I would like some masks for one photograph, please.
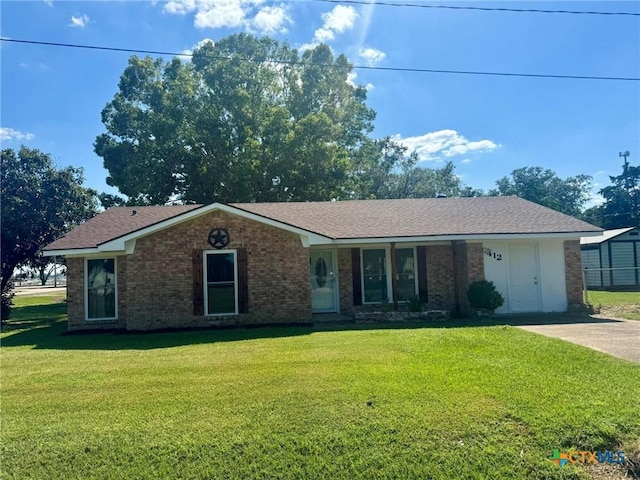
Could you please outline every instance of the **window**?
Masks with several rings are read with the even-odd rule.
[[[398,301],[408,301],[410,297],[416,294],[416,273],[414,249],[412,248],[404,248],[395,250],[396,259],[397,283]]]
[[[378,303],[388,299],[388,294],[386,268],[386,250],[382,249],[371,249],[362,251],[363,277],[363,281],[364,303]]]
[[[116,263],[115,258],[109,258],[105,259],[86,259],[86,283],[87,289],[85,301],[86,301],[86,316],[87,320],[104,320],[117,318],[117,300]]]
[[[386,273],[391,271],[390,251],[386,249],[362,249],[362,271],[363,299],[364,303],[379,303],[385,301],[392,301],[392,277]],[[415,248],[399,248],[395,250],[395,255],[398,301],[408,301],[411,296],[416,295],[417,277],[416,273]]]
[[[215,251],[205,252],[204,260],[205,288],[205,315],[215,315],[236,314],[238,310],[236,251],[224,250],[222,251]]]

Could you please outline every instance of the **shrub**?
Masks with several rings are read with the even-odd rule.
[[[13,286],[10,282],[5,288],[5,290],[1,293],[1,297],[0,301],[1,305],[0,318],[1,323],[4,324],[9,318],[11,311],[11,306],[13,303],[12,301],[14,294],[12,290]]]
[[[411,295],[409,298],[409,311],[414,312],[421,312],[423,308],[424,303],[421,298],[417,295]]]
[[[471,284],[467,292],[467,296],[471,307],[478,309],[483,309],[493,311],[503,305],[504,299],[502,295],[497,291],[492,281],[482,280]]]

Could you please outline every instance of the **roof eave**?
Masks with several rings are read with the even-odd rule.
[[[95,246],[70,249],[46,250],[42,253],[46,256],[63,255],[82,256],[86,254],[109,253],[117,252],[122,253],[132,253],[137,239],[160,231],[217,210],[248,219],[299,235],[303,246],[330,244],[332,239],[316,233],[234,207],[219,203],[213,204],[197,208],[119,237],[102,243]]]
[[[421,236],[386,237],[339,238],[334,240],[331,244],[338,245],[367,244],[415,242],[469,241],[496,240],[539,239],[578,239],[584,236],[588,236],[601,235],[601,232],[588,232],[579,231],[575,232],[551,232],[529,233],[505,233],[483,234],[459,234],[443,235]]]

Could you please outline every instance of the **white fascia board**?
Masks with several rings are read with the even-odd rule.
[[[474,242],[486,240],[505,240],[528,239],[546,239],[551,238],[560,239],[578,239],[584,236],[600,235],[600,232],[569,232],[565,233],[528,233],[506,234],[494,234],[452,235],[424,236],[400,237],[366,238],[340,239],[336,239],[332,243],[336,245],[375,244],[388,243],[392,242],[401,243],[445,242],[456,241],[465,241]]]
[[[107,256],[108,257],[121,256],[127,254],[125,250],[120,251],[116,250],[102,250],[98,248],[85,248],[83,249],[52,250],[43,251],[43,256],[47,257],[62,256],[67,258],[82,257],[90,257],[99,258]]]
[[[304,237],[308,237],[310,244],[314,244],[331,243],[331,239],[311,232],[258,215],[233,207],[224,204],[214,203],[185,213],[150,226],[129,234],[99,245],[98,249],[102,251],[128,251],[127,247],[128,243],[137,239],[160,231],[209,213],[218,210],[243,218],[251,220],[300,235],[302,243],[305,244]]]

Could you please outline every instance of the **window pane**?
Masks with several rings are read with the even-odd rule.
[[[231,314],[235,314],[235,289],[234,284],[216,284],[214,285],[208,284],[208,314],[223,314],[227,313]]]
[[[387,290],[386,263],[385,249],[374,249],[372,250],[363,250],[363,278],[364,302],[381,302],[388,299]]]
[[[234,282],[234,264],[233,253],[223,254],[209,254],[207,257],[207,283],[216,282]]]
[[[115,263],[115,259],[92,259],[87,261],[87,287],[88,319],[115,318],[116,314],[116,286]]]
[[[236,293],[235,274],[234,253],[224,253],[214,254],[212,253],[207,255],[206,260],[207,305],[207,314],[236,314]]]
[[[396,260],[397,280],[398,300],[400,301],[408,301],[410,297],[416,294],[415,287],[415,272],[414,251],[411,247],[410,249],[396,249]]]

